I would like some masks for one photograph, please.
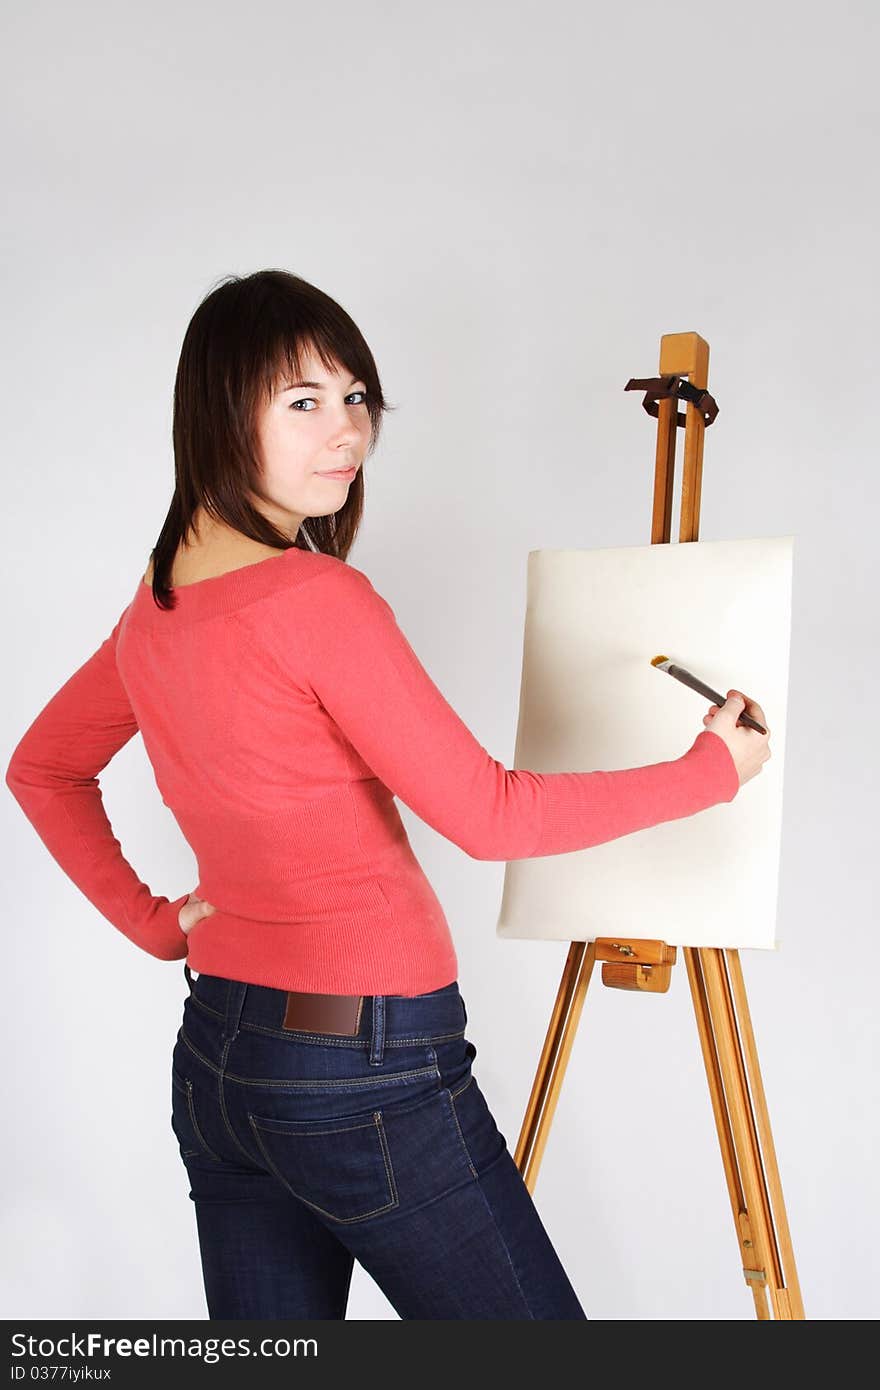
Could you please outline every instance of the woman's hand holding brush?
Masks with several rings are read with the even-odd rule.
[[[729,749],[742,785],[760,772],[764,763],[770,758],[769,738],[770,734],[763,711],[759,705],[738,691],[731,690],[723,706],[711,705],[702,722],[706,728],[721,737]],[[737,722],[744,710],[762,725],[768,732],[762,734]]]

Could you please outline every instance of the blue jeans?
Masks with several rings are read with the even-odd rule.
[[[368,1271],[402,1319],[582,1319],[586,1317],[470,1067],[477,1048],[465,1038],[466,1012],[457,982],[419,996],[365,995],[357,1033],[349,1036],[282,1028],[286,991],[203,974],[194,977],[186,968],[190,988],[172,1059],[172,1121],[193,1200],[209,1319],[343,1319],[355,1258]]]

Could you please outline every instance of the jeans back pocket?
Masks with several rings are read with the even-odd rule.
[[[398,1205],[399,1200],[381,1110],[370,1113],[330,1119],[298,1121],[261,1117],[248,1112],[248,1119],[257,1144],[268,1167],[291,1194],[332,1221],[343,1223],[356,1222],[387,1212]]]

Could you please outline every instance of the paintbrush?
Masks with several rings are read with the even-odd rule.
[[[652,658],[651,665],[664,671],[697,692],[710,699],[720,707],[726,703],[726,698],[684,668],[671,662],[665,655],[659,655]],[[737,724],[743,724],[762,734],[766,734],[767,730],[744,711],[738,717]]]

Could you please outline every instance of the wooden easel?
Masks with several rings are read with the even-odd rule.
[[[745,1280],[752,1291],[757,1319],[805,1319],[738,949],[683,948]],[[514,1157],[529,1191],[533,1190],[596,958],[603,962],[602,981],[608,987],[649,992],[667,992],[677,951],[660,940],[597,938],[594,942],[571,942]],[[662,385],[672,394],[655,391],[654,402],[645,397],[645,408],[658,419],[651,544],[670,542],[677,425],[685,423],[685,441],[679,539],[685,543],[698,540],[703,446],[708,405],[718,411],[707,391],[709,344],[695,332],[662,335],[660,351],[660,378],[689,378],[689,382],[630,382],[627,387]],[[677,411],[678,399],[688,400],[684,418]]]

